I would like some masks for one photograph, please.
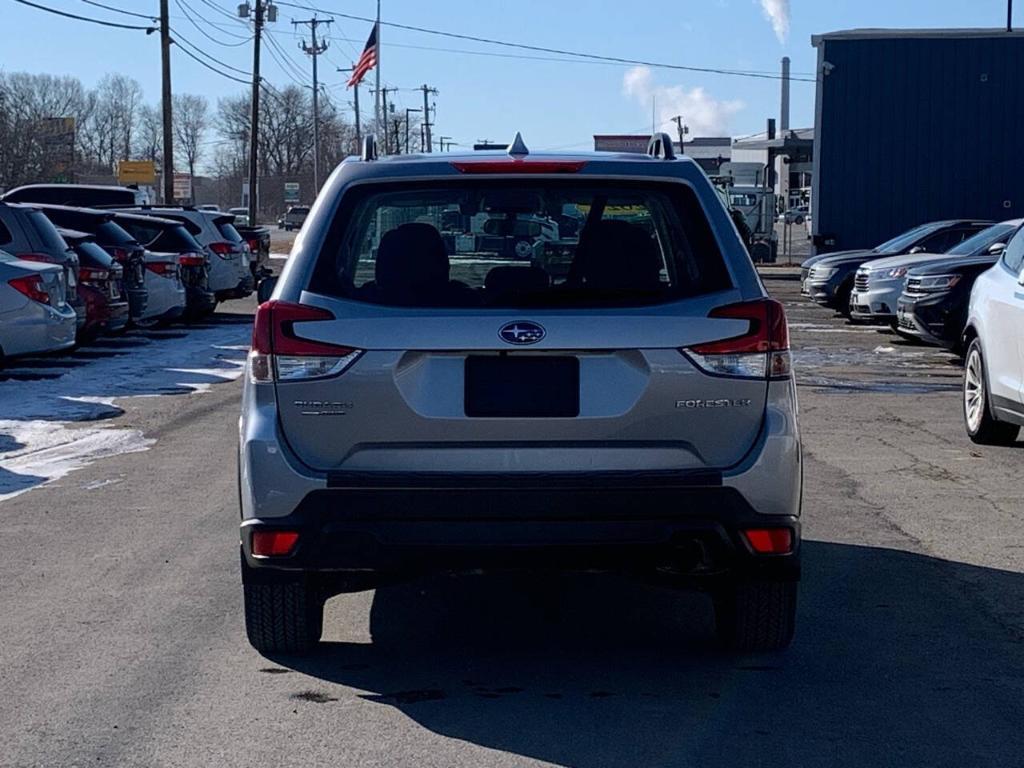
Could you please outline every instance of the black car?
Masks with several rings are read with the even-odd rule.
[[[181,278],[186,290],[186,307],[184,316],[185,320],[196,320],[207,316],[215,310],[217,301],[209,286],[209,261],[203,246],[196,240],[188,222],[143,215],[118,213],[115,220],[137,239],[144,243],[147,250],[154,253],[178,253]]]
[[[139,205],[147,202],[147,196],[136,187],[124,187],[112,185],[68,184],[32,184],[15,188],[4,194],[2,199],[6,202],[22,202],[87,207],[97,207],[121,205]]]
[[[97,244],[94,235],[60,227],[59,232],[64,241],[75,251],[79,258],[78,293],[85,304],[85,322],[77,334],[79,342],[90,341],[105,333],[118,333],[126,327],[129,321],[129,305],[124,295],[123,282],[123,267]]]
[[[932,262],[908,270],[904,291],[897,303],[897,332],[902,336],[945,347],[959,354],[963,353],[962,345],[972,288],[977,278],[996,264],[1002,256],[998,253],[971,258],[958,258]]]
[[[918,226],[872,249],[849,251],[813,257],[802,264],[803,272],[802,293],[821,305],[849,314],[849,301],[854,285],[855,274],[861,265],[872,260],[912,253],[924,252],[942,254],[983,229],[992,226],[993,222],[967,219],[959,219],[934,222]]]
[[[114,221],[114,213],[86,208],[46,204],[36,204],[46,217],[58,227],[84,232],[93,236],[96,243],[108,253],[122,267],[124,290],[129,306],[129,318],[134,321],[143,316],[147,305],[148,293],[145,282],[145,250],[138,240]]]

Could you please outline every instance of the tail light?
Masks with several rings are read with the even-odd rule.
[[[745,320],[749,322],[747,333],[727,339],[698,345],[683,350],[686,355],[704,371],[713,375],[739,378],[762,379],[775,379],[788,378],[791,374],[788,327],[782,305],[774,300],[763,299],[716,308],[709,315],[713,318]]]
[[[210,249],[216,254],[222,258],[229,258],[233,253],[233,247],[231,243],[220,241],[222,242],[215,242],[210,244]]]
[[[195,253],[185,253],[180,255],[179,260],[180,266],[195,267],[201,267],[206,265],[206,259],[204,255]]]
[[[127,249],[115,246],[106,248],[106,250],[113,259],[121,263],[126,263],[129,257],[129,253]]]
[[[169,278],[173,278],[178,276],[178,264],[174,262],[146,262],[146,268],[152,272],[162,277]]]
[[[253,382],[294,381],[328,377],[340,374],[356,361],[363,352],[349,347],[302,339],[295,335],[294,328],[295,323],[335,320],[334,315],[327,310],[293,303],[272,300],[260,305],[255,316],[252,344],[249,360],[250,377]]]
[[[80,267],[78,275],[80,283],[94,285],[98,283],[105,283],[110,279],[111,275],[108,270],[88,267]]]
[[[252,536],[252,551],[254,556],[261,557],[281,557],[289,555],[293,550],[299,539],[299,533],[295,531],[281,530],[255,530]]]
[[[28,275],[21,277],[12,279],[8,281],[9,285],[28,298],[39,303],[50,304],[50,296],[44,289],[44,284],[41,276],[37,275]]]
[[[793,538],[792,531],[787,528],[771,528],[769,529],[747,529],[742,532],[753,551],[758,554],[787,554],[793,550]]]
[[[258,253],[260,247],[260,243],[258,239],[249,239],[247,242],[249,248],[252,253]]]
[[[563,160],[538,160],[507,157],[501,158],[477,159],[450,163],[455,169],[464,174],[561,174],[576,173],[580,171],[587,165],[587,161]]]
[[[46,263],[53,263],[53,259],[45,254],[35,253],[30,252],[28,253],[24,253],[16,254],[16,258],[21,260]]]

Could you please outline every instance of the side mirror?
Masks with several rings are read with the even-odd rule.
[[[278,277],[274,276],[275,277],[266,277],[259,282],[257,288],[257,295],[258,303],[262,304],[270,299],[278,281]]]
[[[993,255],[999,255],[1003,253],[1006,249],[1006,243],[998,242],[991,245],[988,249],[988,254]]]
[[[925,252],[926,249],[922,246],[916,246],[909,250],[909,255],[913,255]]]

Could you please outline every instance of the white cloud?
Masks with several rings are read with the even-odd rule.
[[[623,79],[623,92],[650,111],[652,99],[656,99],[657,118],[659,131],[670,128],[669,122],[675,115],[682,115],[693,136],[728,135],[729,120],[744,108],[743,102],[738,100],[716,100],[702,87],[687,88],[683,86],[664,86],[655,84],[650,68],[641,65],[627,70]]]
[[[760,5],[765,16],[770,22],[779,42],[784,43],[788,37],[790,26],[790,5],[789,0],[760,0]]]

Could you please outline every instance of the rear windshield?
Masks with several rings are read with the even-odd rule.
[[[242,243],[243,239],[235,227],[232,223],[222,221],[216,224],[218,230],[225,240],[232,243]]]
[[[113,263],[112,258],[95,241],[87,241],[77,244],[75,249],[80,258],[80,263],[84,266],[103,268],[109,269]]]
[[[183,225],[164,229],[159,236],[147,246],[151,251],[170,253],[203,253],[203,247],[196,239]]]
[[[66,251],[68,247],[55,226],[42,212],[36,210],[32,210],[28,212],[28,217],[42,245],[43,249],[52,253],[60,253]]]
[[[108,246],[113,246],[130,247],[136,244],[136,239],[120,225],[111,221],[107,221],[97,227],[95,234],[98,242]]]
[[[535,184],[499,181],[479,181],[417,187],[386,187],[348,194],[317,264],[312,291],[382,305],[424,307],[589,307],[649,305],[731,288],[725,262],[693,189],[679,184],[655,186],[546,182]]]

